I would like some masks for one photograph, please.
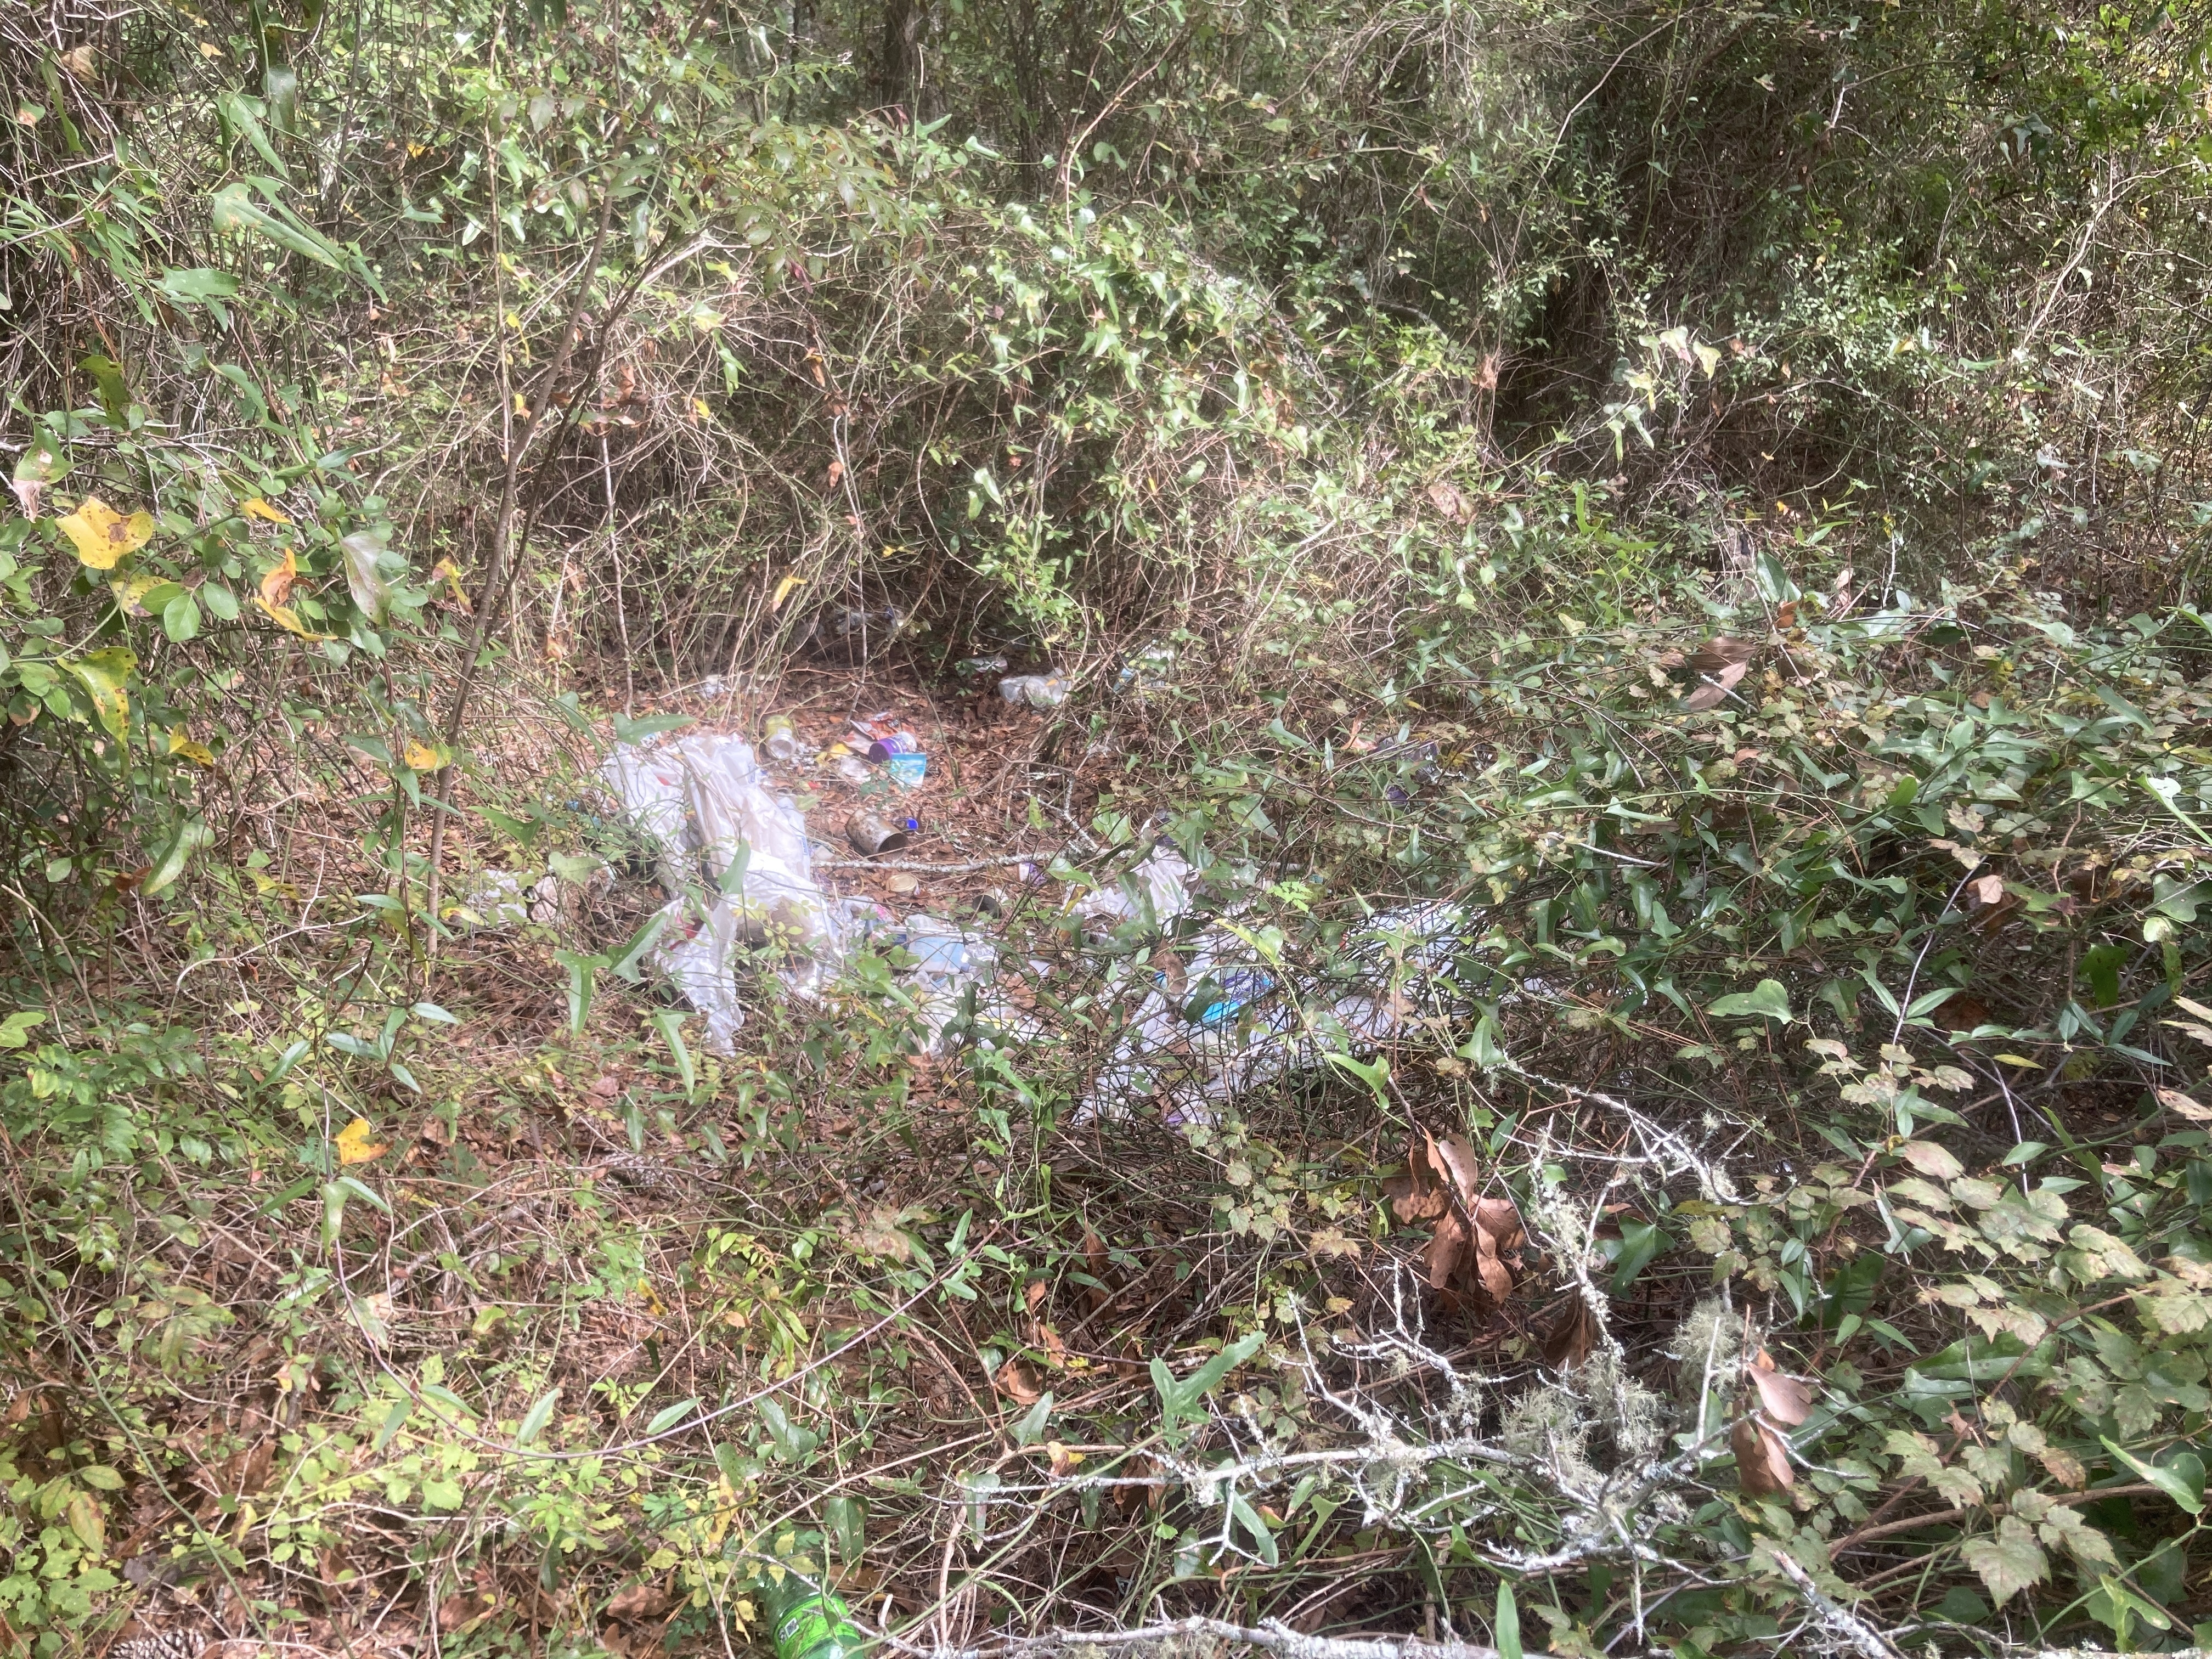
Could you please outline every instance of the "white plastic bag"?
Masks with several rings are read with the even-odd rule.
[[[835,910],[814,878],[804,815],[787,799],[774,796],[749,744],[735,738],[705,734],[678,744],[691,827],[710,879],[727,888],[750,943],[777,943],[817,959],[839,955],[842,940]],[[733,885],[725,876],[744,848],[744,872]]]
[[[726,900],[711,906],[704,921],[694,922],[686,900],[678,897],[663,909],[667,920],[651,958],[706,1019],[705,1048],[725,1058],[734,1054],[734,1036],[744,1023],[744,1012],[737,994],[730,958],[741,924],[733,907]]]

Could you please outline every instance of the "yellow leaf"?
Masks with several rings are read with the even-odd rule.
[[[250,497],[240,503],[240,512],[249,517],[279,525],[291,525],[294,521],[291,518],[261,497]]]
[[[417,771],[434,771],[441,769],[450,762],[450,753],[443,744],[428,744],[417,739],[410,739],[404,746],[404,758],[407,766]]]
[[[167,752],[172,755],[180,755],[203,766],[213,766],[214,757],[208,746],[191,738],[186,727],[179,726],[170,729],[167,738]]]
[[[151,538],[155,526],[151,514],[142,511],[125,517],[96,497],[87,497],[76,512],[57,521],[73,544],[82,563],[95,569],[112,569],[123,556],[143,546]]]
[[[283,606],[288,603],[292,588],[301,575],[294,550],[288,546],[284,551],[282,562],[264,574],[260,581],[259,589],[264,608]]]
[[[713,417],[711,410],[705,399],[695,397],[692,400],[693,409],[701,421],[711,422]]]
[[[143,617],[147,614],[140,602],[146,594],[168,580],[157,574],[142,574],[137,576],[112,580],[110,588],[115,594],[119,606],[128,616]]]
[[[387,1149],[386,1145],[371,1140],[372,1127],[365,1118],[356,1117],[335,1136],[334,1144],[341,1164],[353,1164],[370,1161],[382,1155]]]
[[[464,615],[471,613],[472,607],[462,584],[460,571],[451,559],[439,561],[431,573],[433,576],[443,578],[447,583],[450,600]]]
[[[64,665],[80,683],[94,708],[100,724],[112,738],[127,744],[129,724],[129,680],[137,665],[135,655],[125,647],[109,647],[88,653]]]
[[[793,588],[805,583],[807,579],[799,575],[787,575],[780,581],[771,599],[771,612],[779,610]]]
[[[2043,1069],[2039,1063],[2020,1054],[2009,1053],[2001,1053],[1995,1055],[1996,1060],[2008,1066],[2021,1069]]]
[[[296,612],[289,606],[274,605],[257,594],[255,603],[261,611],[283,629],[306,640],[318,641],[337,637],[331,635],[317,632],[307,627]]]
[[[224,55],[221,49],[211,43],[204,41],[198,43],[199,52],[206,58],[211,59],[221,59]]]

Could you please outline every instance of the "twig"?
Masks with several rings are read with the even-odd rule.
[[[1020,854],[948,865],[915,861],[865,859],[817,860],[814,867],[827,869],[867,869],[941,874],[970,873],[989,869],[1024,865],[1048,863],[1056,854]]]
[[[1775,1549],[1772,1559],[1779,1571],[1791,1582],[1829,1631],[1852,1650],[1869,1659],[1901,1659],[1899,1650],[1871,1626],[1823,1593],[1802,1567],[1784,1551]]]
[[[887,1634],[886,1644],[916,1659],[993,1659],[996,1656],[1090,1648],[1110,1648],[1158,1642],[1178,1636],[1197,1636],[1286,1656],[1288,1659],[1500,1659],[1494,1647],[1457,1642],[1433,1642],[1413,1637],[1334,1638],[1302,1633],[1275,1620],[1255,1628],[1203,1616],[1194,1616],[1127,1631],[1064,1631],[1036,1637],[1011,1638],[989,1648],[957,1649],[915,1645]]]

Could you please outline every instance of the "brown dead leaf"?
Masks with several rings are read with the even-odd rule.
[[[301,576],[294,550],[288,547],[281,562],[264,574],[259,584],[260,598],[270,606],[281,607],[288,605],[293,589]]]
[[[1729,667],[1747,668],[1755,653],[1755,647],[1747,642],[1726,636],[1715,636],[1684,659],[1685,665],[1696,673],[1717,675]]]
[[[913,1247],[902,1225],[907,1218],[905,1212],[878,1204],[871,1207],[860,1219],[852,1238],[860,1250],[878,1258],[905,1261],[911,1259]]]
[[[1508,1200],[1485,1198],[1475,1204],[1473,1217],[1478,1274],[1485,1289],[1493,1299],[1502,1302],[1511,1291],[1515,1278],[1503,1255],[1521,1239],[1523,1233],[1516,1208]]]
[[[1943,1028],[1954,1033],[1972,1031],[1990,1022],[1991,1016],[1985,1004],[1970,994],[1961,994],[1950,998],[1934,1011],[1934,1017]]]
[[[1450,1196],[1442,1182],[1439,1170],[1431,1163],[1427,1148],[1419,1140],[1409,1145],[1407,1172],[1384,1182],[1384,1191],[1399,1221],[1406,1223],[1432,1219],[1445,1214],[1450,1206]]]
[[[1898,1154],[1919,1174],[1936,1181],[1948,1182],[1964,1173],[1964,1166],[1948,1149],[1934,1141],[1916,1140],[1903,1143],[1897,1147]]]
[[[1598,1328],[1595,1316],[1584,1296],[1577,1289],[1544,1336],[1541,1353],[1547,1367],[1558,1371],[1571,1370],[1586,1360],[1597,1342]]]
[[[1441,1141],[1429,1136],[1427,1148],[1429,1166],[1449,1176],[1462,1204],[1472,1212],[1476,1204],[1479,1177],[1476,1153],[1466,1136],[1449,1136]]]
[[[2212,1108],[2208,1108],[2181,1091],[2160,1087],[2155,1093],[2161,1106],[2188,1120],[2199,1122],[2212,1121]]]
[[[1049,1287],[1044,1280],[1032,1281],[1024,1290],[1025,1311],[1033,1316],[1048,1293]]]
[[[1684,700],[1683,707],[1689,711],[1704,711],[1718,706],[1735,685],[1743,679],[1747,671],[1747,664],[1735,663],[1719,667],[1709,673],[1700,671],[1705,680]]]
[[[1794,1486],[1795,1478],[1784,1442],[1775,1431],[1750,1417],[1743,1417],[1730,1427],[1730,1443],[1737,1460],[1740,1486],[1747,1496],[1758,1497],[1774,1495]]]
[[[994,1375],[994,1381],[997,1387],[1021,1407],[1035,1405],[1042,1396],[1044,1390],[1034,1368],[1024,1359],[1016,1357],[1006,1361]]]
[[[1440,480],[1430,486],[1425,493],[1429,501],[1443,518],[1453,523],[1465,523],[1473,518],[1472,509],[1462,493],[1449,482]]]
[[[483,1617],[492,1610],[494,1604],[490,1596],[477,1593],[461,1592],[445,1597],[438,1605],[436,1616],[440,1632],[453,1633]]]
[[[1066,1370],[1069,1357],[1064,1340],[1055,1328],[1049,1325],[1038,1325],[1035,1346],[1044,1351],[1047,1364],[1054,1370]]]
[[[665,1614],[671,1607],[671,1598],[667,1590],[657,1583],[647,1582],[631,1585],[616,1595],[608,1603],[605,1612],[609,1617],[623,1620],[638,1620],[659,1618]]]
[[[2080,1491],[2087,1486],[2087,1474],[2084,1465],[2074,1454],[2057,1446],[2048,1446],[2039,1455],[2039,1460],[2054,1480],[2070,1490]]]
[[[1469,1232],[1455,1211],[1447,1210],[1437,1222],[1435,1231],[1424,1255],[1429,1284],[1433,1290],[1449,1290],[1462,1269],[1462,1257],[1472,1254]]]
[[[1968,884],[1970,890],[1979,902],[1984,905],[1992,905],[2001,902],[2004,896],[2004,884],[2001,876],[1992,873],[1976,878]]]
[[[1763,1348],[1747,1363],[1746,1371],[1759,1393],[1762,1407],[1769,1417],[1785,1426],[1796,1427],[1804,1423],[1811,1413],[1812,1392],[1804,1382],[1781,1370],[1767,1351]]]

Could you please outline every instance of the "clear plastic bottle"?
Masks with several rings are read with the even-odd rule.
[[[769,717],[764,724],[762,750],[769,758],[781,763],[788,763],[799,758],[803,752],[803,746],[792,721],[787,716],[775,715]]]

